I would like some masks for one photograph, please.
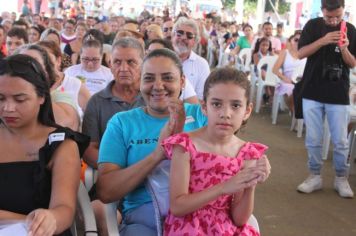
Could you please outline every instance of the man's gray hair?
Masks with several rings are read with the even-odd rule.
[[[198,43],[200,39],[200,36],[199,29],[198,25],[194,19],[189,19],[185,17],[180,17],[176,22],[173,27],[173,33],[176,34],[177,27],[178,28],[182,26],[182,25],[191,27],[193,29],[195,36],[195,43]]]
[[[143,59],[145,54],[144,51],[142,44],[136,39],[132,37],[124,37],[117,40],[115,40],[112,46],[112,52],[117,48],[131,48],[135,49],[139,52],[141,60],[142,59]]]

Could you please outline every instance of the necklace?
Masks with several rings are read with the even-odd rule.
[[[30,159],[38,159],[38,156],[39,152],[33,152],[29,151],[27,152],[26,153],[26,157],[28,157]]]

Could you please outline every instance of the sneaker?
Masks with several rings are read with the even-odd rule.
[[[315,175],[311,174],[304,182],[297,187],[297,190],[300,192],[306,193],[310,193],[314,191],[322,189],[322,179],[320,175]]]
[[[345,177],[335,177],[334,183],[334,187],[335,189],[341,197],[348,198],[353,198],[354,194],[350,186],[347,178]]]

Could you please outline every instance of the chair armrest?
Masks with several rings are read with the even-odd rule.
[[[96,169],[93,168],[88,165],[84,173],[84,184],[88,192],[90,190],[96,181],[97,179],[97,173]]]
[[[254,228],[257,232],[260,232],[259,225],[257,220],[255,216],[253,215],[251,215],[247,223],[248,224]]]
[[[105,209],[106,224],[107,222],[108,235],[111,236],[119,236],[119,232],[117,218],[117,204],[116,202],[112,202],[112,203],[105,204],[104,211]]]
[[[98,235],[95,217],[88,194],[88,193],[83,183],[80,180],[80,184],[78,190],[77,201],[78,207],[81,212],[83,216],[84,226],[84,235],[89,236],[96,236]]]

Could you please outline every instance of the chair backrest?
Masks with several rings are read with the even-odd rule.
[[[254,228],[257,232],[260,232],[259,225],[257,220],[255,216],[253,215],[252,214],[248,220],[247,224],[248,224]]]
[[[228,63],[228,57],[229,53],[224,49],[224,45],[220,45],[219,52],[218,67],[222,67],[227,65]]]
[[[209,64],[209,66],[211,66],[212,67],[214,63],[214,55],[213,53],[214,49],[214,45],[213,41],[209,38],[208,40],[207,51],[207,60]]]
[[[352,68],[354,69],[350,69],[350,83],[352,84],[356,84],[356,67]]]
[[[243,71],[245,72],[250,71],[250,66],[252,58],[252,49],[250,48],[244,48],[239,52],[238,57],[240,61],[243,66]]]
[[[98,171],[93,168],[90,166],[88,164],[86,170],[85,168],[84,177],[84,184],[88,191],[91,190],[92,187],[96,182],[98,175]]]
[[[263,66],[267,65],[267,67],[266,76],[264,81],[266,85],[271,86],[272,86],[276,85],[279,80],[279,78],[272,72],[273,68],[274,65],[278,57],[279,56],[266,56],[261,58],[257,66],[259,79],[262,80],[262,75],[261,71]]]
[[[297,79],[303,76],[304,71],[305,67],[305,63],[303,63],[296,68],[294,70],[291,77],[291,80],[296,83],[297,81],[298,83]]]
[[[105,209],[104,207],[105,213],[106,221],[108,233],[109,236],[119,236],[119,231],[117,219],[117,204],[118,203],[115,202],[111,203],[105,204]]]
[[[350,84],[350,103],[349,107],[350,119],[352,121],[356,121],[356,85],[352,84]]]

